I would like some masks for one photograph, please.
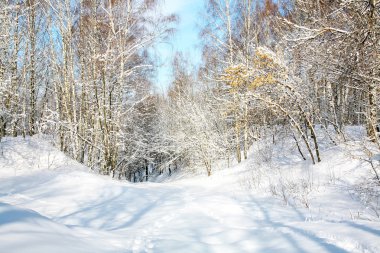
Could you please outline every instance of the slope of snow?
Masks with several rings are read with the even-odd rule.
[[[380,252],[380,222],[372,211],[350,192],[350,185],[354,185],[360,177],[368,175],[368,167],[349,157],[338,147],[324,150],[322,156],[323,162],[315,166],[288,156],[289,161],[282,159],[272,162],[270,171],[257,161],[249,160],[238,166],[220,171],[210,178],[199,177],[164,183],[150,183],[132,184],[93,174],[88,169],[64,156],[47,142],[37,138],[5,138],[0,144],[0,252],[40,253],[57,252],[195,252]],[[284,190],[285,197],[280,194],[285,183],[288,189]],[[305,184],[296,184],[303,178]],[[253,154],[260,153],[255,149]]]
[[[72,230],[63,225],[58,224],[43,216],[33,211],[17,207],[2,203],[0,203],[0,246],[1,252],[15,253],[20,252],[33,252],[37,253],[42,252],[79,252],[88,253],[98,251],[95,247],[86,243],[86,240],[79,239],[72,235]]]

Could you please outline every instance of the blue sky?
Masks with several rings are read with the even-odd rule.
[[[172,79],[171,64],[172,58],[176,51],[182,52],[189,60],[195,66],[199,64],[201,60],[201,49],[199,43],[199,26],[201,23],[200,13],[204,7],[204,0],[163,0],[163,12],[166,14],[175,14],[179,17],[179,21],[176,27],[177,31],[176,32],[167,43],[163,43],[158,46],[158,55],[162,61],[162,65],[158,71],[157,83],[156,85],[159,90],[165,91],[170,84]]]

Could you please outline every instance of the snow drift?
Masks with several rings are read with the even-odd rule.
[[[268,163],[259,153],[268,153],[263,143],[253,148],[252,159],[232,168],[221,170],[211,177],[200,176],[163,183],[148,183],[133,184],[94,174],[85,167],[68,158],[41,138],[5,138],[0,144],[0,252],[34,253],[55,252],[245,252],[380,252],[380,224],[375,212],[354,191],[355,185],[370,174],[370,169],[360,161],[348,156],[342,147],[327,148],[322,151],[323,162],[315,166],[288,154],[279,142],[271,152],[277,152],[277,158]]]

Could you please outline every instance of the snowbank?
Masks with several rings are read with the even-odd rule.
[[[66,157],[47,142],[38,138],[6,138],[0,145],[0,252],[30,253],[73,252],[221,252],[380,252],[380,222],[372,210],[353,191],[357,183],[368,176],[370,172],[367,166],[347,153],[343,147],[327,148],[322,151],[323,162],[313,167],[308,161],[303,161],[289,148],[284,150],[279,143],[272,152],[281,152],[269,163],[259,162],[259,146],[253,149],[252,158],[232,168],[219,171],[210,178],[201,176],[164,183],[148,183],[134,184],[118,181],[91,173],[88,169]]]

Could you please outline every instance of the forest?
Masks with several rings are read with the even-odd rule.
[[[314,164],[321,162],[319,136],[327,136],[332,147],[346,141],[346,126],[363,126],[367,132],[363,139],[373,144],[361,146],[378,184],[380,171],[377,155],[380,148],[379,124],[380,52],[380,2],[376,0],[262,0],[208,0],[200,17],[203,21],[198,40],[202,47],[202,62],[199,67],[191,65],[184,55],[178,52],[172,61],[173,82],[165,93],[156,91],[158,60],[154,52],[157,44],[167,41],[175,31],[178,16],[161,14],[159,0],[1,0],[0,5],[0,137],[44,135],[51,140],[65,154],[101,174],[132,182],[147,181],[151,174],[171,173],[179,169],[199,171],[210,176],[221,161],[228,166],[247,160],[252,143],[268,137],[275,143],[282,138],[289,138],[297,148],[299,157]]]

